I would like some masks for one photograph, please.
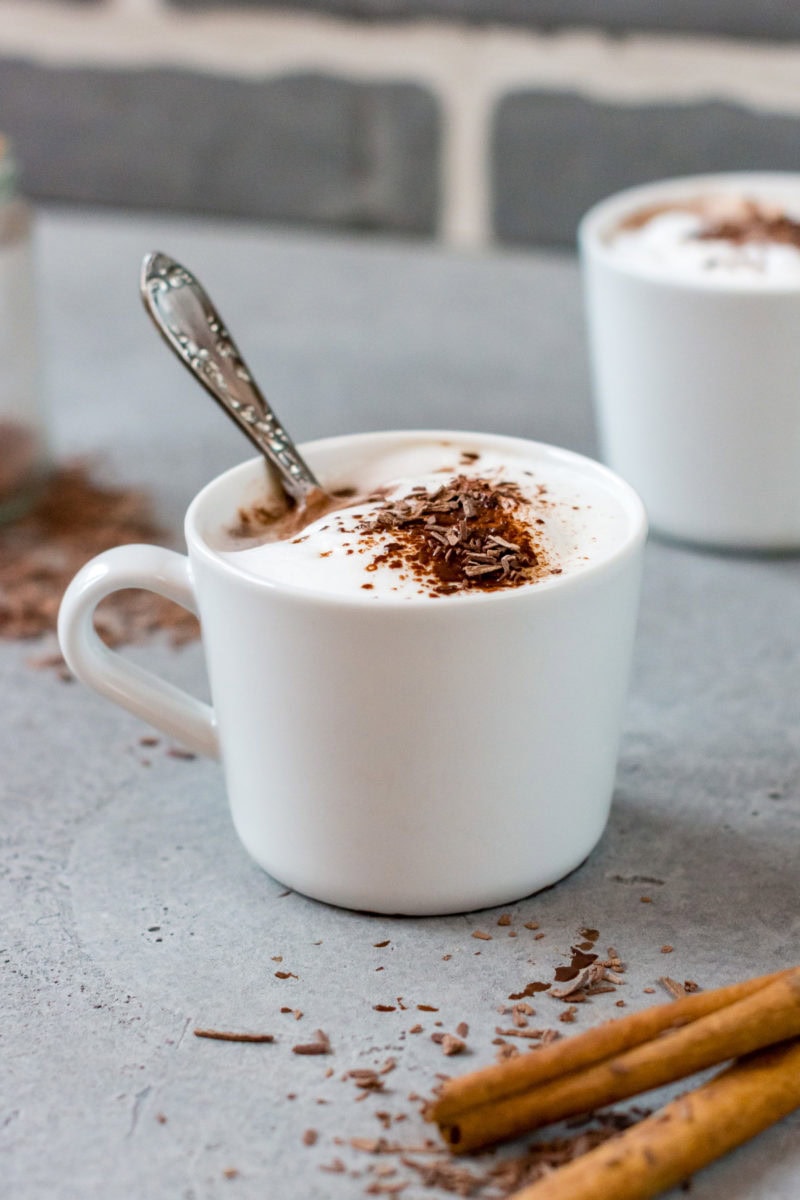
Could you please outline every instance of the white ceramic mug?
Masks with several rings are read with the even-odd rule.
[[[742,173],[673,179],[628,190],[600,202],[584,218],[579,229],[598,425],[605,460],[640,492],[654,529],[674,538],[724,548],[779,551],[800,548],[800,285],[744,273],[735,281],[726,272],[683,281],[651,264],[627,260],[616,254],[611,236],[625,218],[650,206],[704,195],[729,194],[800,206],[800,175]]]
[[[190,505],[184,525],[189,557],[151,546],[123,546],[100,555],[85,566],[68,588],[60,611],[59,634],[67,664],[84,682],[198,752],[222,758],[233,819],[244,847],[271,875],[300,892],[338,905],[387,913],[437,914],[505,903],[553,883],[581,863],[600,838],[608,816],[636,617],[645,520],[641,502],[628,485],[591,459],[535,443],[476,434],[378,433],[308,443],[302,450],[323,484],[356,454],[425,439],[455,438],[488,449],[524,450],[535,465],[562,464],[605,491],[619,507],[620,532],[613,550],[586,539],[592,560],[577,570],[507,591],[406,600],[323,594],[265,580],[244,572],[213,547],[214,536],[264,481],[262,460],[244,462],[207,485]],[[146,588],[199,613],[214,710],[104,647],[93,628],[93,610],[108,593],[128,587]]]

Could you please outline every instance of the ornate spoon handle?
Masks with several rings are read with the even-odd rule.
[[[284,490],[297,502],[302,502],[311,490],[319,488],[319,484],[262,394],[214,305],[198,281],[186,268],[162,253],[154,252],[146,256],[142,265],[140,289],[145,307],[162,336],[180,359],[279,473]]]

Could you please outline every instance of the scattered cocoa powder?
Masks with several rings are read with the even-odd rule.
[[[25,495],[38,484],[42,471],[42,450],[41,441],[33,427],[19,420],[1,419],[0,424],[0,504],[18,503],[21,496]]]
[[[54,632],[59,604],[68,582],[91,557],[116,545],[145,542],[167,545],[171,541],[154,519],[150,499],[140,490],[102,484],[94,480],[86,463],[59,467],[53,472],[31,510],[17,521],[0,529],[0,637],[11,640],[32,639]],[[188,611],[157,595],[141,590],[124,590],[103,601],[94,620],[100,635],[109,646],[139,642],[162,630],[175,646],[193,640],[199,635],[198,621]]]

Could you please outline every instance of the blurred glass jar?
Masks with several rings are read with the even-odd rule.
[[[31,502],[44,476],[47,453],[46,430],[40,395],[37,350],[31,210],[17,192],[17,171],[8,141],[0,134],[0,521],[9,520],[23,512]]]

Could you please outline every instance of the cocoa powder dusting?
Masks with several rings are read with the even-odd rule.
[[[754,202],[745,202],[744,209],[740,216],[714,221],[709,221],[695,234],[696,240],[722,240],[738,246],[749,244],[762,244],[766,243],[788,245],[800,249],[800,223],[779,212],[765,209]]]
[[[99,484],[92,479],[86,464],[73,464],[55,470],[32,509],[20,519],[0,530],[0,637],[10,640],[32,639],[55,631],[58,608],[65,588],[77,571],[93,556],[116,545],[144,542],[166,545],[170,541],[153,518],[150,501],[142,491]],[[100,636],[110,646],[141,641],[158,631],[166,631],[175,646],[197,638],[200,625],[193,615],[162,597],[140,590],[116,593],[100,605],[95,622]]]
[[[667,213],[682,212],[694,214],[702,220],[701,228],[691,236],[697,241],[720,240],[736,246],[751,244],[784,244],[800,249],[800,222],[791,218],[778,207],[744,197],[730,196],[709,196],[655,204],[637,209],[618,224],[618,232],[638,231],[652,220]]]

